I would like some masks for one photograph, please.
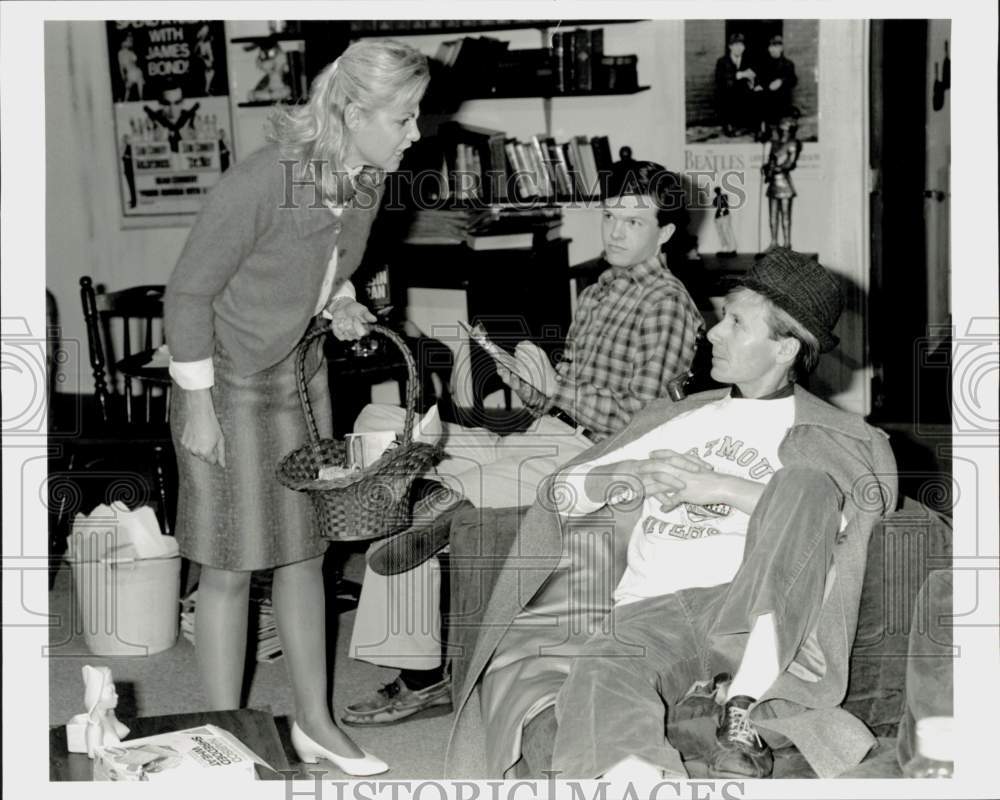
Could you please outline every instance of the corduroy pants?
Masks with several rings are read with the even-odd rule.
[[[680,755],[664,735],[667,707],[679,701],[695,681],[705,680],[722,670],[736,673],[747,637],[757,615],[774,613],[780,668],[787,668],[817,621],[841,519],[842,495],[828,475],[813,469],[781,469],[773,476],[750,518],[743,562],[730,583],[706,588],[693,588],[620,606],[612,611],[612,624],[591,639],[584,654],[577,657],[556,701],[557,730],[552,764],[561,779],[590,779],[599,777],[625,757],[635,755],[674,774],[685,774]]]

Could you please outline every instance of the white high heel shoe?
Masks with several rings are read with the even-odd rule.
[[[314,764],[321,758],[332,763],[338,768],[349,775],[361,777],[381,774],[388,771],[389,767],[385,762],[363,750],[363,757],[349,757],[338,755],[321,746],[305,733],[295,721],[291,730],[291,743],[301,763]]]

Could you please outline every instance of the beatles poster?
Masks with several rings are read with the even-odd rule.
[[[685,21],[685,98],[687,143],[735,144],[767,141],[771,130],[784,119],[795,119],[799,141],[818,142],[818,20],[713,19]]]
[[[106,25],[123,217],[127,220],[168,221],[169,216],[197,214],[205,195],[233,161],[232,122],[229,102],[224,23],[220,21],[109,21]]]
[[[798,193],[813,194],[823,174],[819,141],[819,21],[807,19],[716,19],[685,21],[685,131],[684,170],[700,201],[692,212],[692,221],[698,232],[699,250],[724,256],[761,251],[775,245],[807,247],[801,238],[792,239],[792,206]]]

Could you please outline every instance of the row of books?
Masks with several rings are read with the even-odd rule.
[[[405,243],[426,245],[441,244],[451,245],[464,244],[473,250],[529,249],[542,242],[557,239],[561,235],[562,209],[557,206],[538,206],[527,208],[493,206],[485,211],[469,209],[419,209],[415,215],[405,239]]]
[[[571,31],[556,31],[552,36],[550,47],[509,50],[509,42],[488,36],[468,37],[441,42],[434,58],[446,69],[446,75],[453,84],[451,91],[468,96],[521,96],[526,86],[536,95],[614,90],[631,91],[638,88],[637,69],[637,55],[608,56],[604,55],[604,28],[578,28]]]
[[[265,586],[251,584],[251,600],[258,608],[258,619],[256,657],[257,663],[270,663],[282,657],[283,653],[277,630],[270,594]],[[183,636],[194,645],[195,642],[196,609],[197,603],[197,588],[181,599],[180,629]]]
[[[555,32],[552,36],[552,52],[556,75],[556,89],[560,91],[588,91],[597,88],[604,88],[599,69],[604,52],[604,28],[587,29],[578,27],[575,31]],[[594,86],[596,76],[598,85]]]
[[[483,67],[495,64],[508,48],[509,42],[492,37],[484,36],[478,37],[465,37],[458,39],[445,41],[440,44],[434,57],[436,61],[458,74],[468,75],[467,70],[474,69],[481,73]]]
[[[495,207],[489,211],[481,214],[469,225],[465,243],[470,249],[478,251],[506,249],[529,249],[561,237],[562,211],[559,207],[548,207],[520,209],[506,209]]]
[[[350,21],[351,33],[379,33],[404,32],[462,30],[472,28],[503,27],[519,27],[523,25],[524,20],[418,20],[405,19],[401,20],[360,20]],[[542,25],[544,21],[533,21],[534,24]]]
[[[507,136],[502,132],[451,123],[442,127],[440,134],[443,146],[441,198],[462,201],[476,200],[493,203],[539,200],[553,201],[591,198],[599,195],[599,175],[610,169],[613,161],[608,136],[576,136],[562,142],[544,134],[538,134],[525,141]]]

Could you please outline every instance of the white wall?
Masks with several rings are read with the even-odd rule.
[[[65,337],[85,338],[78,294],[78,278],[86,273],[111,287],[165,282],[184,242],[187,228],[122,229],[119,222],[115,154],[103,22],[50,22],[46,24],[47,282],[58,303]],[[863,291],[867,286],[867,25],[859,21],[822,21],[819,34],[820,142],[814,145],[820,168],[796,172],[797,190],[793,235],[795,248],[818,253],[825,264],[848,277],[859,288],[839,329],[844,344],[827,360],[820,375],[839,404],[864,413],[868,408],[868,378],[865,363]],[[652,89],[632,96],[553,99],[551,134],[560,140],[577,134],[608,135],[614,154],[622,144],[632,146],[635,157],[658,161],[673,169],[683,169],[687,147],[684,141],[684,42],[683,21],[658,21],[605,26],[606,53],[639,55],[639,81]],[[532,99],[474,100],[462,106],[460,121],[507,131],[511,136],[526,137],[546,130],[542,101]],[[593,257],[601,250],[593,209],[568,209],[563,232],[572,239],[571,264]],[[267,109],[234,109],[236,158],[260,145]],[[245,96],[249,76],[230,46],[231,89],[236,101]],[[489,34],[508,38],[515,49],[542,46],[542,36],[536,29]],[[746,250],[756,249],[756,211],[744,214],[736,234]],[[451,34],[408,37],[409,41],[431,56]],[[717,249],[708,215],[697,232],[703,251]],[[261,23],[230,23],[226,38],[265,30]],[[756,196],[756,169],[747,171],[748,194]],[[62,388],[73,390],[79,379],[70,373]]]
[[[85,274],[113,289],[144,283],[163,283],[169,275],[186,238],[187,228],[121,229],[116,157],[104,22],[46,22],[45,29],[46,238],[47,286],[57,301],[64,340],[79,340],[82,364],[66,364],[66,380],[60,384],[61,391],[93,391],[86,360],[87,344],[79,294],[79,278]]]

